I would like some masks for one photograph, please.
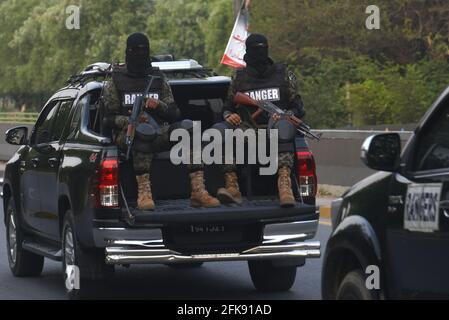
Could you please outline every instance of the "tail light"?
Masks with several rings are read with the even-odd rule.
[[[106,208],[119,207],[119,175],[118,160],[114,159],[107,159],[102,161],[99,169],[98,176],[98,206],[101,207]]]
[[[300,151],[296,153],[297,161],[297,169],[300,192],[301,197],[315,197],[317,193],[317,183],[316,166],[315,161],[313,155],[310,151]]]

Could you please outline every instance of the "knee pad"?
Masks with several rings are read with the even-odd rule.
[[[296,134],[296,129],[293,124],[286,120],[280,120],[275,124],[274,129],[278,129],[278,138],[280,143],[282,144],[286,143],[290,143],[294,141]]]
[[[193,131],[193,121],[189,119],[184,119],[184,120],[177,122],[171,124],[169,128],[169,134],[170,136],[172,132],[177,129],[182,129],[187,131],[190,133],[194,132]]]
[[[152,125],[147,123],[141,123],[137,125],[135,132],[135,140],[138,141],[145,143],[150,143],[156,139],[158,133],[156,128]]]
[[[189,119],[185,119],[180,122],[180,126],[181,128],[186,130],[190,132],[193,132],[193,121]]]
[[[226,121],[222,121],[224,122],[221,122],[214,124],[211,128],[219,131],[223,138],[225,137],[225,130],[228,129],[233,129],[233,126],[227,122]]]
[[[135,137],[133,143],[133,147],[132,145],[133,150],[143,153],[152,153],[152,143],[157,137],[159,133],[157,128],[150,124],[146,123],[141,123],[137,125],[135,132]]]

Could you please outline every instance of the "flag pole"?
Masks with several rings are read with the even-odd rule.
[[[245,67],[246,63],[245,63],[243,58],[245,53],[245,42],[248,35],[249,19],[249,10],[248,10],[250,2],[249,0],[234,0],[234,9],[238,4],[238,9],[234,26],[223,56],[221,60],[221,64],[229,66],[237,69]]]

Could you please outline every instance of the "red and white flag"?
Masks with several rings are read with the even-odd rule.
[[[244,68],[246,64],[243,59],[246,52],[245,42],[249,34],[248,30],[249,24],[249,1],[247,0],[241,9],[238,15],[235,23],[229,40],[224,54],[220,63],[234,68]]]

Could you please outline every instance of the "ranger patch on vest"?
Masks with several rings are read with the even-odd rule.
[[[126,106],[132,106],[137,96],[141,96],[143,94],[141,93],[123,93],[122,97],[123,105]],[[146,98],[153,98],[158,100],[159,98],[159,94],[157,93],[148,93]]]
[[[280,99],[280,89],[278,88],[269,88],[267,89],[263,89],[253,90],[245,92],[245,93],[253,99],[259,101],[265,100],[266,101],[279,101]]]

